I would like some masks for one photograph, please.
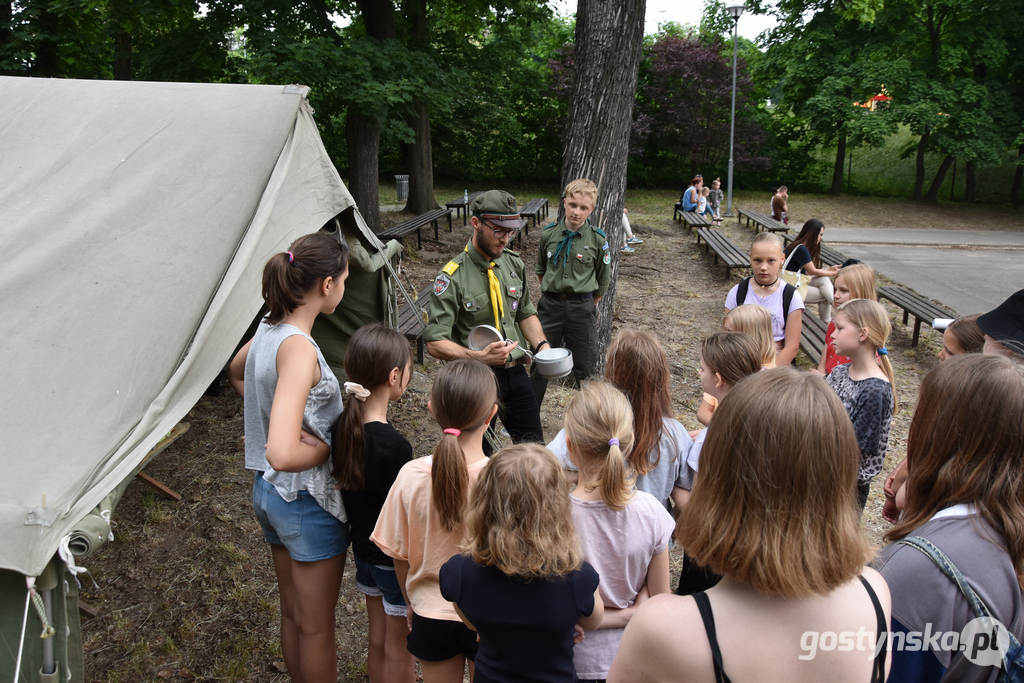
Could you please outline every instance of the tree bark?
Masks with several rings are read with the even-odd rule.
[[[626,182],[630,131],[642,42],[646,0],[579,0],[575,32],[575,75],[569,108],[561,175],[562,186],[577,178],[589,178],[598,186],[599,196],[591,221],[608,235],[612,271],[610,288],[598,307],[597,338],[598,369],[603,368],[605,352],[610,340],[615,297],[619,250],[623,243],[621,222]],[[560,206],[559,217],[565,213]]]
[[[57,37],[59,28],[58,16],[51,11],[48,2],[39,2],[38,27],[39,38],[36,48],[36,58],[31,70],[32,76],[45,77],[58,77]]]
[[[346,116],[345,130],[348,152],[349,188],[358,207],[369,227],[376,232],[380,229],[379,188],[379,149],[381,130],[380,122],[350,107]],[[371,37],[381,41],[396,38],[393,7],[390,0],[358,0],[367,34]]]
[[[1010,201],[1015,206],[1020,203],[1020,194],[1021,188],[1024,183],[1024,165],[1021,164],[1024,162],[1024,144],[1018,148],[1018,164],[1016,167],[1010,191]]]
[[[841,194],[842,190],[844,171],[843,167],[846,153],[847,135],[845,132],[841,132],[838,137],[836,157],[833,172],[832,185],[830,190],[830,194],[837,195]]]
[[[915,171],[915,180],[912,192],[912,200],[921,200],[925,177],[925,153],[927,148],[930,132],[926,130],[921,136],[917,149]]]
[[[11,47],[13,13],[12,2],[7,2],[0,2],[0,74],[7,75],[15,75],[19,73],[9,66],[14,62],[6,63],[5,56],[8,60],[13,56]]]
[[[964,200],[969,203],[973,203],[977,201],[977,192],[976,165],[974,161],[967,161],[965,169],[965,195]]]
[[[409,191],[405,211],[412,212],[417,214],[425,212],[438,206],[434,197],[433,185],[432,150],[429,106],[424,99],[416,99],[413,104],[407,122],[415,133],[414,143],[404,146],[404,155],[410,176]],[[429,46],[425,0],[407,0],[404,4],[405,13],[410,23],[409,48],[416,50],[426,50]]]
[[[938,202],[938,193],[947,172],[954,160],[953,155],[947,155],[942,161],[930,186],[925,197],[926,201],[933,202]]]
[[[113,74],[115,80],[132,80],[132,36],[124,28],[120,28],[115,31],[114,38],[115,48],[114,53]]]

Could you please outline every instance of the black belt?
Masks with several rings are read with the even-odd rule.
[[[593,292],[585,293],[568,293],[546,292],[542,292],[543,296],[558,300],[584,300],[593,298]]]

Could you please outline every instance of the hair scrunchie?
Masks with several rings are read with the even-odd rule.
[[[294,255],[292,251],[287,251],[285,252],[287,255],[289,264],[293,263],[294,261]]]
[[[344,383],[344,389],[346,393],[354,395],[357,400],[364,401],[371,395],[370,391],[364,388],[361,384],[348,381]]]
[[[886,347],[882,346],[877,351],[878,354],[884,356],[888,355],[888,351]]]
[[[461,430],[454,428],[445,428],[443,431],[444,434],[451,435],[457,437],[461,436]]]
[[[609,439],[608,444],[610,446],[618,446],[620,445],[620,441],[616,438],[612,437],[614,438]]]

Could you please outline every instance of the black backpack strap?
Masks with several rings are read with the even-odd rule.
[[[738,285],[736,301],[737,306],[742,305],[745,301],[748,292],[750,277],[746,277]]]
[[[782,306],[785,318],[787,318],[790,312],[790,308],[796,289],[795,287],[788,283],[784,283],[784,286],[782,300]]]
[[[872,674],[871,683],[885,683],[885,665],[888,641],[887,632],[887,624],[884,612],[874,590],[868,581],[862,575],[858,577],[870,597],[876,616],[876,638],[877,648],[875,656],[875,663]]]
[[[717,640],[716,629],[713,615],[709,601],[705,593],[703,591],[691,594],[697,604],[704,626],[710,646],[713,662],[716,683],[730,683],[729,678],[725,674],[719,645]]]

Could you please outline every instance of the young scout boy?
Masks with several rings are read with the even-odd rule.
[[[527,347],[535,351],[549,346],[527,289],[525,265],[517,253],[505,248],[523,224],[513,195],[499,190],[490,190],[479,195],[469,207],[473,232],[470,242],[442,268],[436,277],[428,311],[428,323],[424,331],[427,353],[438,359],[474,358],[490,366],[496,376],[499,393],[499,416],[514,442],[530,441],[543,442],[538,400],[525,369]],[[488,324],[498,329],[507,341],[496,341],[478,352],[467,347],[470,329],[481,324]]]
[[[573,355],[573,374],[578,383],[593,374],[596,362],[595,348],[597,304],[607,291],[611,272],[609,244],[605,233],[591,224],[589,218],[595,206],[598,194],[596,185],[588,179],[577,179],[568,184],[563,192],[564,220],[545,226],[538,246],[536,272],[540,281],[542,294],[538,307],[538,316],[548,339],[553,345],[569,348]],[[547,380],[534,372],[534,388],[541,403],[546,390]]]

